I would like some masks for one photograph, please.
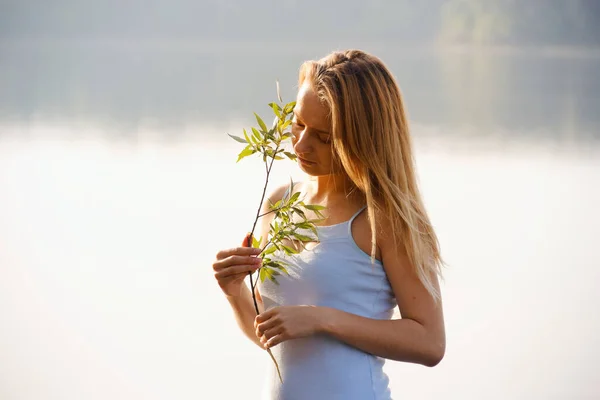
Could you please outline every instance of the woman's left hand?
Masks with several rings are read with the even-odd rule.
[[[265,348],[270,348],[284,341],[313,335],[321,330],[321,308],[316,306],[302,305],[297,306],[280,306],[272,308],[262,313],[256,317],[254,325],[256,329],[256,334]]]

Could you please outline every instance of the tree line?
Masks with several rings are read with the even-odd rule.
[[[52,1],[8,1],[0,3],[0,38],[26,37],[31,38],[151,38],[229,41],[262,41],[273,43],[349,40],[380,41],[386,43],[414,43],[540,45],[600,45],[600,0],[431,0],[425,1],[403,0],[371,0],[367,2],[358,0],[263,0],[256,2],[241,0],[181,0],[172,2],[161,0],[106,0],[102,2],[79,0],[56,0]]]

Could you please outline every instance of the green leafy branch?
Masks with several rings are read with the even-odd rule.
[[[262,283],[267,278],[278,285],[276,278],[283,272],[289,275],[287,268],[289,264],[283,260],[274,258],[274,253],[279,250],[288,255],[297,254],[299,249],[284,244],[287,240],[291,243],[298,241],[305,249],[304,242],[318,241],[317,231],[314,224],[324,218],[320,211],[325,207],[317,205],[307,205],[300,198],[300,192],[294,192],[294,184],[290,181],[290,186],[285,196],[274,204],[270,204],[268,212],[261,214],[271,171],[275,160],[289,159],[295,161],[296,155],[284,149],[285,141],[291,139],[292,133],[288,130],[292,124],[293,112],[296,102],[291,102],[286,104],[270,103],[269,106],[275,115],[274,122],[270,130],[259,115],[254,112],[258,127],[252,127],[250,132],[243,128],[243,137],[228,135],[233,139],[246,145],[238,155],[237,162],[253,154],[260,154],[265,165],[266,176],[261,199],[248,240],[253,242],[245,244],[250,247],[261,248],[262,238],[254,239],[254,232],[259,218],[275,212],[273,220],[270,225],[267,243],[261,250],[262,264],[258,271]],[[254,282],[253,274],[249,273],[252,298],[257,316],[259,311],[255,293],[255,286],[258,282],[258,278]],[[267,350],[276,366],[280,381],[282,379],[279,367],[271,351]],[[307,209],[313,212],[320,218],[316,219],[307,219],[306,214]],[[279,103],[283,103],[279,91],[279,84],[277,84],[277,92]],[[300,230],[309,230],[315,237],[304,234]]]
[[[263,260],[262,266],[259,270],[259,276],[262,283],[267,278],[278,285],[276,278],[282,272],[289,274],[286,268],[289,264],[283,260],[275,260],[270,256],[279,250],[283,252],[287,255],[297,254],[299,252],[298,248],[289,246],[286,242],[298,242],[305,250],[305,243],[308,242],[318,241],[318,234],[314,224],[320,221],[324,218],[320,211],[326,207],[318,205],[306,205],[299,197],[301,192],[294,192],[294,183],[290,181],[290,186],[285,196],[274,204],[270,204],[270,210],[275,213],[273,220],[270,224],[269,235],[269,239],[263,248],[261,253]],[[305,210],[311,210],[320,218],[314,219],[307,219]],[[257,243],[262,242],[259,239]]]

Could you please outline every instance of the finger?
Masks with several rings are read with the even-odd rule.
[[[266,331],[275,329],[279,324],[279,321],[274,318],[273,318],[261,323],[259,323],[256,327],[256,332],[258,337],[262,336]]]
[[[227,286],[228,285],[233,282],[240,281],[244,280],[247,275],[247,273],[242,273],[240,274],[233,275],[222,279],[218,279],[218,283],[223,287]]]
[[[277,314],[279,307],[274,307],[262,313],[255,317],[255,327],[260,323],[265,321],[269,319],[276,314]]]
[[[247,247],[237,247],[223,250],[218,252],[215,258],[218,260],[224,259],[233,255],[247,256],[260,254],[261,249],[257,248]]]
[[[266,349],[273,347],[287,340],[286,336],[283,334],[277,334],[269,339],[263,346]]]
[[[283,334],[284,330],[282,326],[276,326],[276,327],[266,330],[262,335],[258,336],[260,339],[262,343],[266,343],[269,339],[279,334]]]
[[[227,268],[231,266],[244,265],[258,265],[262,262],[262,258],[252,256],[232,255],[222,260],[216,261],[213,265],[213,270],[218,271]]]
[[[241,274],[247,275],[248,272],[253,272],[260,268],[260,264],[255,264],[251,265],[237,265],[222,269],[218,270],[215,274],[216,279],[220,279],[231,276]]]
[[[251,233],[247,233],[242,243],[242,247],[249,248],[253,247],[252,246],[252,235]]]

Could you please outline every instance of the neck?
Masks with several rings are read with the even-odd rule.
[[[318,176],[309,178],[308,190],[309,194],[313,201],[326,203],[339,198],[341,196],[345,197],[349,200],[355,199],[360,192],[356,189],[351,181],[346,174],[330,174],[332,175]]]

